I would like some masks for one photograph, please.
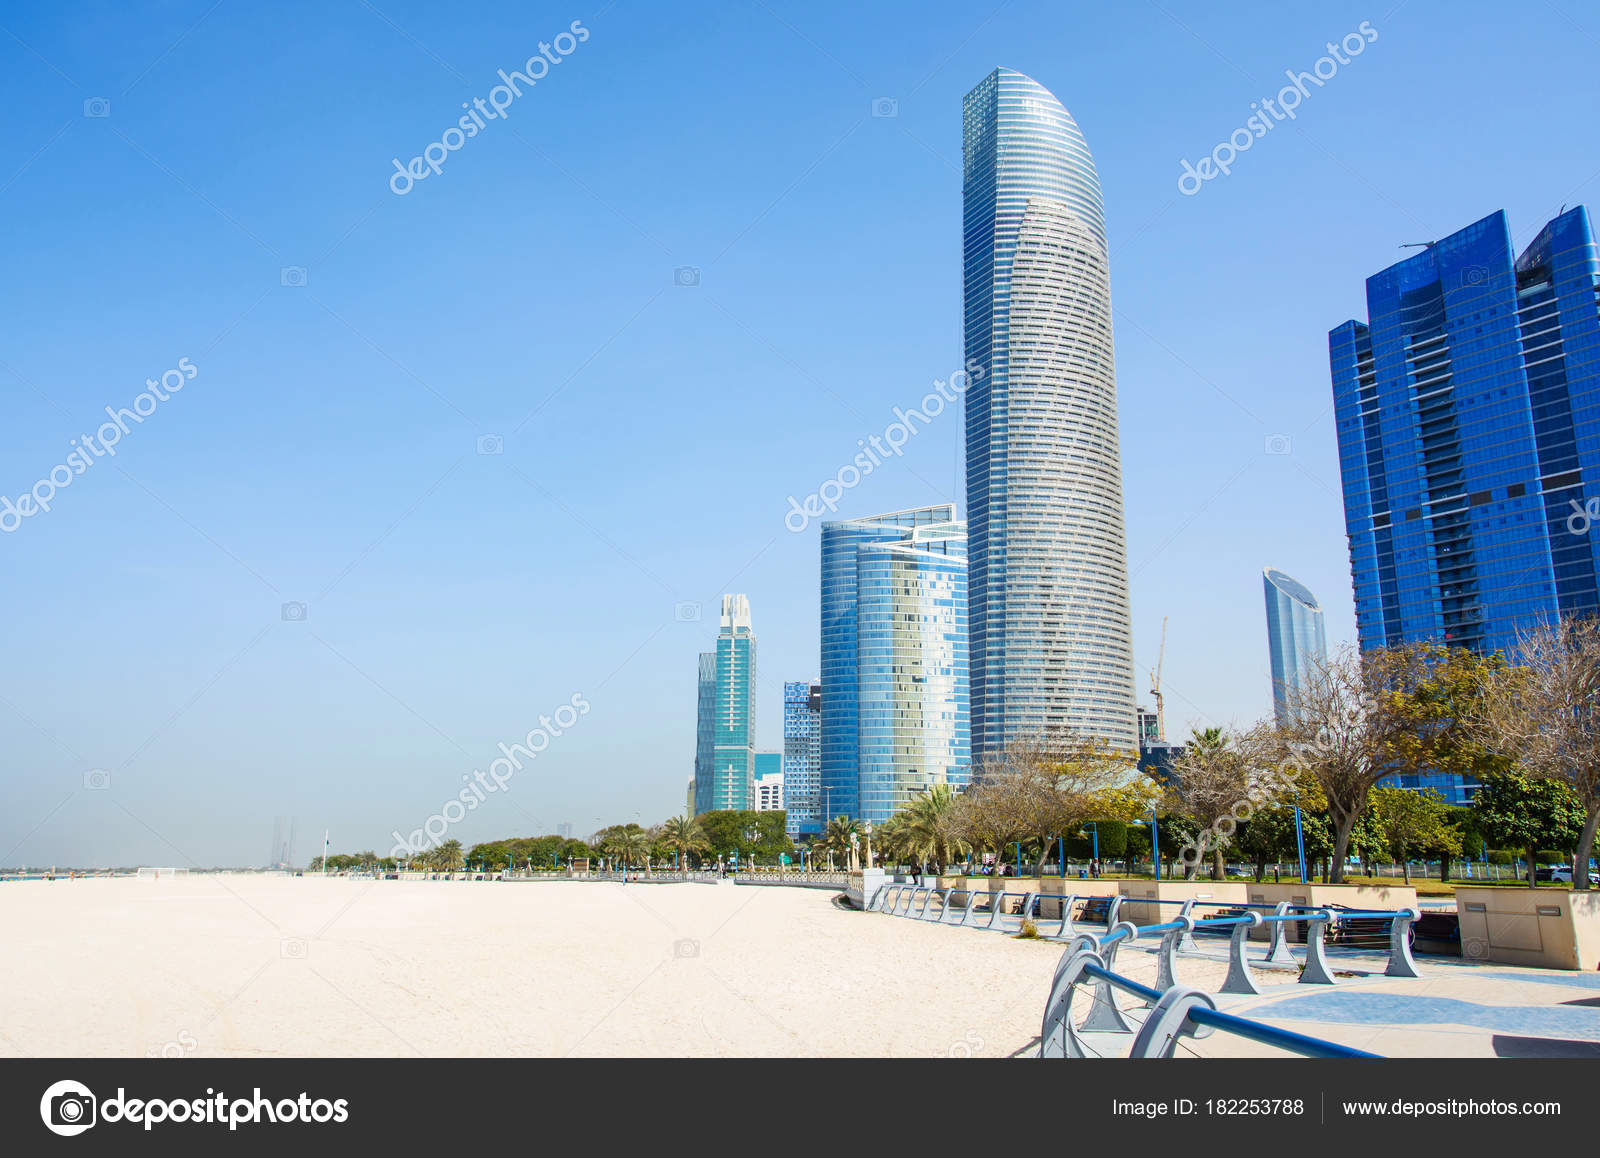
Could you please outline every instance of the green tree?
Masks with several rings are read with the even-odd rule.
[[[1475,715],[1474,729],[1484,743],[1528,775],[1559,783],[1571,791],[1584,808],[1585,818],[1575,843],[1577,852],[1573,888],[1581,891],[1589,889],[1588,868],[1600,819],[1600,616],[1569,617],[1519,633],[1515,667],[1495,673]]]
[[[688,868],[690,854],[699,854],[710,847],[706,832],[697,819],[687,815],[668,818],[661,827],[661,841],[681,858],[683,867]]]
[[[952,859],[964,854],[967,845],[960,835],[957,820],[957,792],[948,784],[937,784],[916,795],[907,806],[874,831],[874,844],[888,853],[890,849],[884,845],[885,835],[897,854],[917,863],[932,861],[936,872],[942,874]]]
[[[1529,888],[1536,885],[1537,850],[1547,847],[1571,849],[1585,832],[1585,809],[1583,803],[1570,788],[1555,779],[1529,776],[1519,771],[1488,774],[1482,778],[1473,802],[1479,825],[1489,838],[1507,847],[1524,850],[1527,858]],[[1574,888],[1580,876],[1586,880],[1587,873],[1575,874]]]
[[[1448,847],[1452,841],[1459,852],[1459,836],[1449,826],[1449,810],[1442,796],[1432,789],[1413,790],[1378,786],[1371,794],[1371,813],[1376,823],[1379,839],[1402,868],[1403,879],[1409,884],[1409,860],[1412,853],[1440,846]]]
[[[852,836],[859,835],[859,825],[852,819],[843,815],[830,818],[816,844],[839,863],[846,863],[852,847]]]

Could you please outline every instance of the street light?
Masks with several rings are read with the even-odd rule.
[[[1154,807],[1150,813],[1150,818],[1148,822],[1142,820],[1131,822],[1139,827],[1147,824],[1151,829],[1151,834],[1154,877],[1158,882],[1161,878],[1159,851],[1159,839],[1157,819]]]
[[[1307,871],[1301,809],[1298,805],[1293,808],[1294,814],[1299,865],[1301,883],[1307,883]]]
[[[1087,822],[1092,831],[1093,845],[1092,857],[1097,863],[1099,859],[1098,842],[1098,827],[1097,822]],[[1087,835],[1081,829],[1078,835]]]

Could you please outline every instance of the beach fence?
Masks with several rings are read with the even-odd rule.
[[[154,880],[171,879],[177,877],[187,877],[190,869],[181,867],[141,867],[136,869],[136,878],[142,880]]]

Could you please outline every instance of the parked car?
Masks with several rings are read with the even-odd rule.
[[[1573,871],[1571,866],[1555,866],[1547,870],[1539,869],[1539,879],[1571,884],[1573,880]],[[1600,872],[1591,869],[1588,875],[1591,887],[1600,887]],[[1548,870],[1549,876],[1545,875]]]

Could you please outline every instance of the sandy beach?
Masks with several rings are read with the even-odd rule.
[[[0,952],[6,983],[0,1054],[29,1056],[504,1056],[783,1056],[1004,1057],[1036,1039],[1043,1000],[1061,945],[973,935],[835,908],[829,891],[711,884],[518,883],[197,876],[184,879],[21,882],[0,885],[0,909],[7,934]]]

